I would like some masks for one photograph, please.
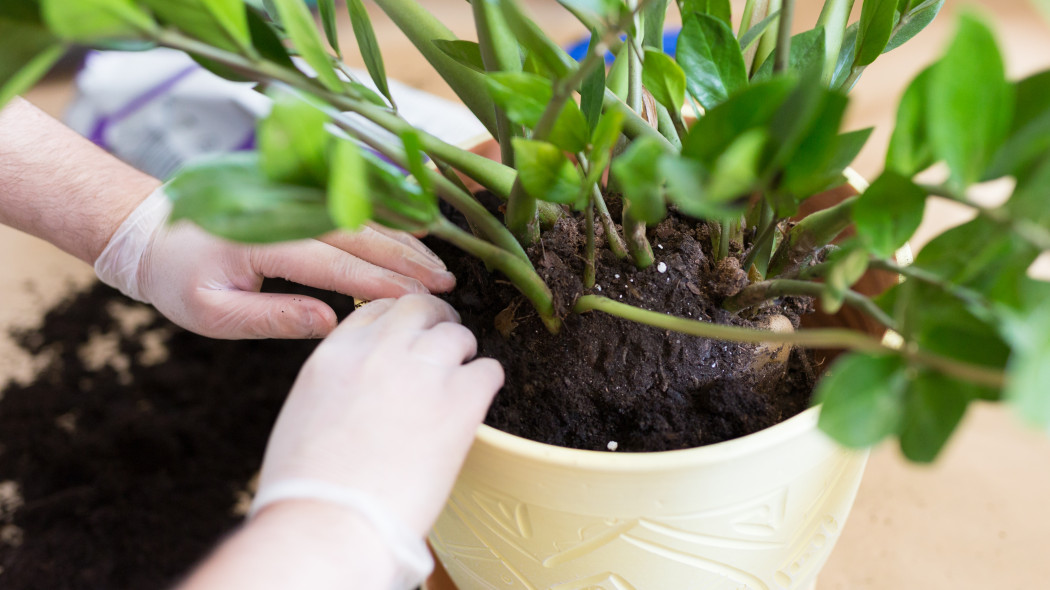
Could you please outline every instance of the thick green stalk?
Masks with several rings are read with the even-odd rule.
[[[767,17],[769,13],[769,0],[747,0],[744,10],[739,30],[738,38],[742,38],[751,28],[759,23]],[[748,50],[744,53],[745,65],[748,72],[754,71],[753,67],[759,47],[759,44],[752,44]]]
[[[778,22],[778,29],[776,47],[776,53],[774,65],[774,72],[778,73],[787,71],[789,67],[792,30],[794,11],[794,0],[782,0],[782,4],[780,16]]]
[[[585,265],[583,278],[584,288],[589,289],[595,285],[596,279],[595,233],[594,212],[594,199],[589,198],[585,211]]]
[[[498,134],[495,118],[495,104],[485,90],[483,75],[458,63],[434,45],[433,40],[457,40],[456,36],[441,22],[414,0],[375,0],[378,5],[417,48],[463,102],[478,118],[495,138]]]
[[[751,73],[757,72],[766,59],[772,54],[778,43],[779,25],[776,29],[772,27],[764,33],[758,44],[755,58],[752,63]],[[770,15],[782,9],[782,0],[769,0],[766,15]],[[778,24],[783,20],[783,12],[777,19]]]
[[[778,221],[772,207],[766,199],[762,199],[759,203],[760,211],[760,218],[756,228],[756,237],[751,251],[745,259],[743,266],[749,271],[753,264],[762,276],[765,276],[768,269]]]
[[[682,138],[684,138],[688,130],[685,125],[680,113],[676,113],[672,114],[664,105],[657,103],[658,130],[675,148],[680,150],[682,146]]]
[[[921,350],[914,350],[906,346],[899,349],[885,345],[875,338],[861,332],[845,329],[818,329],[793,332],[775,332],[723,325],[682,318],[640,308],[595,295],[585,295],[577,300],[573,311],[580,314],[592,311],[600,311],[639,323],[694,336],[741,343],[784,343],[808,348],[829,349],[844,349],[861,352],[899,355],[911,361],[932,368],[949,375],[991,387],[1000,388],[1005,384],[1005,375],[1001,371],[958,361]]]
[[[473,0],[471,4],[483,63],[487,71],[519,72],[523,69],[519,47],[513,34],[505,22],[503,13],[493,0]],[[513,151],[511,147],[511,138],[522,135],[520,127],[514,126],[503,110],[497,107],[495,113],[497,128],[497,139],[500,145],[502,162],[508,166],[513,166]]]
[[[561,326],[561,320],[556,316],[553,304],[553,294],[531,265],[510,253],[488,242],[479,239],[457,227],[446,219],[442,217],[429,228],[431,234],[449,242],[502,272],[532,303],[546,327],[553,333],[557,333]]]
[[[787,271],[792,271],[804,262],[805,258],[817,249],[829,243],[852,223],[852,209],[858,197],[854,196],[846,199],[836,205],[810,215],[796,225],[777,249],[772,258],[766,276],[775,277]]]
[[[830,85],[836,68],[850,14],[854,4],[854,0],[826,0],[817,24],[824,27],[825,35],[825,58],[821,81],[826,85]]]
[[[605,236],[607,244],[611,252],[618,258],[622,259],[628,256],[627,245],[617,229],[614,221],[612,218],[606,202],[599,186],[596,184],[592,186],[592,199],[595,204],[598,214],[602,221]]]
[[[827,287],[822,284],[809,281],[780,279],[755,283],[746,287],[736,295],[725,300],[722,307],[728,311],[738,312],[763,303],[770,300],[786,296],[796,296],[819,297]],[[846,304],[870,316],[888,328],[896,330],[896,322],[880,308],[870,298],[849,289],[843,297]]]

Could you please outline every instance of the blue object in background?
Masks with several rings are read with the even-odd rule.
[[[678,36],[681,29],[672,29],[664,32],[663,39],[664,52],[671,56],[675,56]],[[569,46],[567,50],[570,56],[574,59],[578,61],[582,60],[585,56],[590,43],[590,37],[577,42]],[[605,60],[607,64],[611,64],[615,57],[611,52],[606,54]]]

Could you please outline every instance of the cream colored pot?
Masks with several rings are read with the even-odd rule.
[[[837,539],[854,501],[868,454],[842,449],[816,428],[819,408],[813,408],[771,428],[736,440],[694,449],[655,453],[609,453],[568,449],[530,441],[482,425],[449,500],[429,539],[450,581],[440,571],[428,582],[427,590],[695,590],[810,590]],[[849,170],[849,184],[809,200],[808,208],[822,208],[865,189],[865,182]],[[846,308],[839,316],[810,319],[820,324],[876,329],[867,319]],[[855,288],[866,293],[882,292],[897,277],[871,273]]]

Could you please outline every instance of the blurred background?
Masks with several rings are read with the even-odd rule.
[[[819,590],[973,589],[1022,590],[1050,587],[1050,437],[1025,428],[1006,411],[987,406],[974,409],[935,467],[908,466],[891,444],[874,451],[852,515],[818,583]],[[880,58],[864,75],[854,91],[849,114],[850,128],[877,127],[855,167],[869,179],[881,171],[897,102],[908,82],[943,50],[954,28],[954,15],[963,10],[978,10],[994,24],[1012,79],[1050,68],[1050,22],[1027,0],[948,1],[942,13],[929,28],[904,47]],[[0,389],[7,380],[31,378],[36,364],[6,340],[10,327],[33,327],[51,305],[94,281],[91,269],[42,242],[0,226]],[[374,6],[368,4],[390,76],[410,86],[452,101],[455,97],[401,33]],[[76,97],[74,61],[27,93],[26,99],[61,119]],[[554,0],[525,0],[531,14],[564,46],[579,40],[585,32]],[[933,199],[913,247],[920,248],[934,233],[967,220],[967,212]],[[461,38],[472,38],[470,12],[463,0],[421,0]],[[795,26],[812,27],[823,4],[815,0],[800,0]],[[364,68],[351,43],[343,43],[349,65]],[[982,198],[994,200],[1002,187],[981,187]],[[340,11],[345,39],[353,34],[345,11]],[[744,1],[733,0],[735,15],[739,15]]]

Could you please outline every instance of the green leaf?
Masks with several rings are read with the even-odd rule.
[[[303,0],[273,0],[281,23],[300,55],[312,69],[316,71],[319,81],[329,90],[335,92],[341,92],[343,88],[343,83],[333,69],[329,55],[325,50],[311,14]]]
[[[682,155],[712,165],[717,158],[735,139],[749,129],[761,126],[767,126],[796,86],[796,80],[782,77],[755,84],[718,106],[708,110],[707,114],[693,125],[683,142]]]
[[[946,0],[927,0],[904,13],[903,21],[897,25],[897,32],[892,35],[883,53],[887,53],[906,43],[927,27],[939,13]]]
[[[590,171],[586,179],[586,184],[591,185],[598,181],[609,163],[612,156],[611,152],[620,138],[625,114],[618,110],[611,110],[602,115],[591,139],[591,147],[588,153],[588,158],[590,165]]]
[[[1003,146],[997,152],[982,180],[989,180],[1009,175],[1023,177],[1034,163],[1050,150],[1050,71],[1045,71],[1015,83],[1014,115],[1009,137]]]
[[[485,77],[486,86],[493,99],[512,122],[531,128],[535,128],[552,99],[553,93],[550,80],[537,75],[525,72],[492,72]],[[575,153],[585,149],[589,139],[589,127],[585,118],[578,105],[572,100],[567,99],[547,139],[567,151]]]
[[[767,131],[760,128],[754,128],[745,132],[735,139],[718,158],[712,170],[706,193],[711,201],[719,203],[727,203],[748,197],[755,190],[760,179],[762,160],[769,138]]]
[[[111,39],[139,39],[156,29],[156,25],[152,18],[131,0],[40,0],[41,13],[51,33],[64,39],[85,43],[90,43]]]
[[[565,77],[575,65],[571,59],[546,33],[524,14],[513,0],[499,0],[500,8],[503,12],[507,23],[522,46],[545,69],[547,73],[557,78]]]
[[[937,457],[963,417],[970,401],[976,398],[974,385],[931,371],[922,371],[909,383],[904,409],[904,415],[900,433],[900,446],[903,453],[909,460],[922,463],[930,463]]]
[[[853,217],[858,234],[869,250],[878,257],[889,258],[912,237],[922,221],[926,200],[926,193],[909,179],[888,169],[861,195],[853,209]]]
[[[611,173],[621,189],[624,197],[630,204],[631,210],[636,219],[647,224],[658,223],[666,214],[666,207],[662,194],[663,179],[659,171],[659,162],[664,152],[662,146],[652,138],[645,137],[632,142],[628,148],[612,162]]]
[[[796,72],[807,77],[811,71],[817,70],[818,76],[822,73],[825,56],[825,39],[823,26],[818,28],[792,36],[788,67],[789,71]],[[772,78],[775,61],[775,55],[771,55],[760,67],[753,77],[753,81],[763,81]]]
[[[846,96],[836,91],[832,91],[821,88],[822,93],[820,105],[810,128],[802,135],[801,140],[787,158],[779,161],[785,162],[778,187],[801,201],[824,188],[828,181],[829,171],[838,156],[841,141],[839,131],[845,112],[848,101]],[[794,141],[793,136],[789,134],[780,138],[786,150]],[[831,172],[830,176],[837,176],[843,170],[839,169]]]
[[[838,60],[829,87],[835,89],[840,89],[844,91],[849,92],[852,88],[841,88],[852,72],[854,59],[856,51],[856,43],[859,30],[859,22],[855,22],[847,27],[844,34]]]
[[[604,94],[606,86],[606,71],[604,67],[593,68],[581,85],[580,94],[580,107],[588,124],[588,128],[594,131],[600,120],[604,98]],[[592,32],[592,37],[588,51],[595,51],[598,40],[597,32]]]
[[[663,34],[669,0],[649,0],[645,5],[642,11],[643,28],[643,47],[664,51]]]
[[[424,194],[433,194],[433,187],[430,178],[427,173],[425,162],[426,158],[423,149],[421,141],[418,134],[413,130],[406,130],[399,135],[405,151],[409,173],[415,178]]]
[[[485,68],[479,44],[477,42],[460,40],[434,40],[434,45],[458,63],[479,72],[485,72]]]
[[[1026,422],[1044,429],[1050,428],[1050,395],[1046,386],[1050,381],[1050,365],[1047,361],[1050,356],[1050,306],[1043,305],[1030,315],[1011,322],[1007,333],[1014,350],[1008,364],[1008,379],[1003,398],[1010,402]]]
[[[748,86],[747,74],[742,52],[730,28],[720,19],[704,14],[696,14],[686,20],[678,40],[676,59],[686,74],[687,88],[692,96],[707,109],[711,109]]]
[[[337,23],[335,11],[335,4],[334,0],[318,0],[317,4],[322,21],[325,34],[330,46],[341,59],[342,55],[339,43]]]
[[[1050,184],[1050,153],[1048,153],[1041,162],[1036,165],[1031,173],[1018,180],[1018,184],[1013,194],[1004,206],[1005,210],[1015,219],[1030,221],[1050,230],[1050,200],[1047,196],[1047,188]]]
[[[148,7],[165,23],[169,23],[190,36],[222,49],[239,53],[252,50],[252,40],[247,19],[246,8],[242,0],[139,0]]]
[[[850,289],[867,271],[869,262],[869,254],[862,248],[858,248],[855,242],[851,244],[842,246],[828,257],[828,262],[832,265],[825,278],[825,288],[821,294],[821,305],[823,313],[832,314],[838,313],[844,302],[845,295]]]
[[[290,70],[297,70],[290,57],[278,32],[274,30],[275,25],[268,21],[264,15],[254,9],[247,9],[246,14],[253,47],[260,57]],[[242,82],[252,82],[244,74],[216,61],[210,60],[192,53],[191,57],[201,65],[213,73],[228,80]]]
[[[559,3],[572,11],[599,18],[603,21],[611,23],[617,22],[620,18],[622,14],[626,13],[627,7],[619,0],[558,0]]]
[[[390,92],[384,64],[375,33],[370,18],[362,0],[347,0],[347,5],[359,50],[372,80],[381,93],[394,105],[393,99]]]
[[[686,77],[684,72],[672,58],[661,51],[646,48],[643,69],[643,84],[650,92],[655,100],[671,111],[680,112],[684,104],[686,85]]]
[[[902,97],[897,113],[896,126],[892,134],[886,158],[886,168],[908,177],[912,176],[928,168],[935,162],[927,134],[927,103],[928,89],[932,75],[933,67],[925,69],[909,86]]]
[[[33,23],[16,20],[5,15],[0,15],[0,108],[15,96],[27,90],[48,72],[49,68],[63,55],[65,48],[63,44],[41,27]]]
[[[863,3],[858,33],[853,67],[860,67],[870,65],[886,48],[897,20],[896,12],[898,0],[867,0]]]
[[[233,241],[256,243],[267,243],[311,238],[335,229],[327,211],[324,191],[318,188],[274,183],[260,171],[257,154],[244,152],[223,156],[188,165],[166,187],[166,192],[173,202],[172,220],[189,219],[210,233]]]
[[[520,138],[513,138],[512,143],[520,181],[526,193],[536,199],[561,204],[577,205],[582,195],[582,179],[575,165],[567,158],[559,147],[551,143]]]
[[[927,112],[929,137],[935,156],[948,164],[955,186],[964,187],[980,179],[996,150],[1002,145],[1010,125],[1013,104],[1012,89],[1006,80],[1002,59],[991,31],[975,17],[964,15],[960,20],[959,29],[947,53],[933,70],[927,89],[929,103]]]
[[[728,27],[732,26],[731,4],[729,0],[680,0],[679,7],[682,15],[683,21],[693,14],[699,14],[708,15],[721,21]]]
[[[361,226],[372,217],[372,206],[369,196],[370,192],[366,161],[359,146],[352,140],[344,138],[335,138],[331,150],[330,175],[328,180],[327,203],[328,212],[332,220],[341,228],[353,230]]]
[[[740,39],[740,46],[743,53],[745,53],[756,43],[760,40],[762,36],[777,19],[780,15],[781,10],[776,10],[765,18],[750,28]]]
[[[328,178],[327,149],[330,139],[325,127],[330,119],[313,100],[304,95],[282,91],[273,93],[273,106],[271,112],[258,124],[258,139],[261,167],[273,181],[324,187]]]
[[[906,367],[900,357],[853,353],[845,356],[836,361],[818,385],[815,398],[822,406],[818,423],[820,428],[839,443],[852,448],[866,448],[897,432],[901,426],[903,412],[904,394],[907,386]]]
[[[711,194],[712,174],[702,163],[686,158],[665,157],[660,159],[658,165],[659,176],[666,178],[668,196],[682,214],[699,219],[726,219],[740,214],[746,204],[746,200],[737,199],[731,192],[724,190],[719,194]]]

